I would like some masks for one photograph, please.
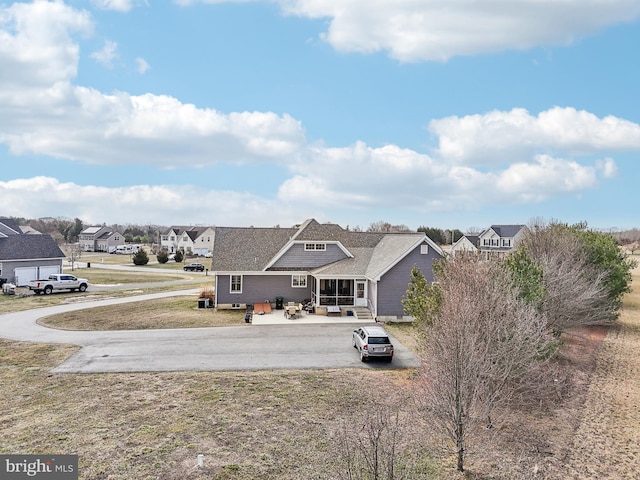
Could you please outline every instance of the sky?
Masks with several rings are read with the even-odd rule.
[[[640,226],[640,0],[113,0],[67,1],[0,2],[0,216],[80,218],[86,224],[290,226],[310,219],[366,229],[372,223],[382,221],[415,229],[421,226],[478,231],[494,224],[526,224],[537,218],[572,223],[586,221],[591,228],[623,230]]]

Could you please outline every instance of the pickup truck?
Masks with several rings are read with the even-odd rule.
[[[28,284],[28,288],[38,294],[42,293],[46,294],[50,294],[55,290],[67,290],[85,292],[88,286],[88,279],[78,278],[72,275],[66,274],[51,274],[47,279],[30,281]]]

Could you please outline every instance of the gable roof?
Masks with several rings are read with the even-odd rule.
[[[24,226],[21,226],[19,227],[20,229],[23,234],[41,234],[41,232],[35,229],[28,225]]]
[[[453,246],[454,249],[460,244],[466,241],[468,241],[473,246],[477,248],[479,244],[479,242],[480,236],[475,234],[465,234],[456,241]]]
[[[269,262],[293,236],[297,230],[293,228],[266,228],[244,227],[216,227],[216,233],[213,251],[212,271],[262,271]]]
[[[263,271],[285,252],[295,243],[308,242],[336,242],[349,252],[349,257],[317,268],[311,272],[317,275],[360,275],[375,278],[380,276],[419,244],[426,242],[442,255],[441,249],[423,233],[410,232],[404,233],[360,232],[349,231],[335,224],[321,224],[311,218],[296,228],[255,228],[217,227],[212,266],[212,271],[229,271],[256,272]]]
[[[21,235],[22,231],[17,223],[13,219],[5,218],[0,218],[0,237],[15,235]]]
[[[60,259],[65,258],[65,255],[50,235],[24,235],[22,234],[9,236],[5,238],[0,238],[0,261],[19,260],[46,259]]]
[[[503,238],[515,237],[522,229],[526,227],[525,225],[493,225],[479,235],[482,236],[491,229],[499,236]]]

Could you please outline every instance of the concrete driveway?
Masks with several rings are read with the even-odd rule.
[[[357,323],[323,323],[260,325],[247,324],[233,327],[151,330],[105,331],[70,331],[47,328],[36,323],[39,318],[54,314],[120,303],[135,302],[174,295],[197,294],[197,290],[184,290],[123,298],[103,300],[50,307],[0,315],[0,337],[19,341],[74,344],[82,347],[77,353],[55,368],[53,372],[66,373],[253,370],[277,369],[340,368],[404,368],[417,367],[420,361],[394,338],[395,355],[392,363],[373,361],[362,363],[351,345],[351,333]]]

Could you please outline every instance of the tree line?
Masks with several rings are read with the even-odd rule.
[[[446,257],[435,266],[436,283],[430,285],[419,270],[413,269],[408,290],[403,302],[406,313],[413,316],[422,340],[423,373],[421,411],[429,418],[437,433],[447,439],[455,454],[457,470],[463,471],[470,440],[493,427],[495,411],[504,406],[519,388],[536,388],[536,377],[562,345],[561,334],[588,325],[609,325],[617,319],[624,294],[630,290],[631,270],[636,264],[625,256],[612,235],[589,230],[586,224],[570,225],[554,222],[548,224],[538,223],[530,226],[530,231],[511,254],[504,258],[495,257],[487,259],[476,254],[466,253]]]
[[[36,219],[30,219],[19,217],[9,217],[22,226],[29,226],[41,233],[50,235],[60,244],[65,243],[70,244],[78,242],[78,238],[81,232],[86,228],[95,224],[87,224],[78,218],[70,219],[62,217],[48,217]],[[140,225],[130,224],[124,225],[116,224],[108,225],[104,223],[98,226],[107,227],[123,234],[127,243],[132,243],[147,244],[156,241],[160,232],[168,228],[156,225]]]

